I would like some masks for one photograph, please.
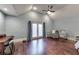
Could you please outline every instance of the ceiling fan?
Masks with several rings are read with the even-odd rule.
[[[49,12],[47,11],[54,12],[56,11],[52,11],[53,6],[51,5],[50,7],[48,4],[48,10],[41,10],[47,12]]]

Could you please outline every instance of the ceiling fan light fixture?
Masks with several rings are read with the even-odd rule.
[[[51,14],[51,12],[49,11],[46,12],[49,14]]]

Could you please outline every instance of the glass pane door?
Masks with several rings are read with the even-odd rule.
[[[32,37],[37,37],[37,24],[33,23],[32,26]]]
[[[39,38],[43,37],[43,24],[41,24],[33,23],[32,26],[32,38],[34,39],[35,38]]]
[[[38,24],[38,37],[42,37],[43,35],[43,25],[42,24]]]

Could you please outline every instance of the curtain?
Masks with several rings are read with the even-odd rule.
[[[32,26],[31,21],[28,21],[28,35],[27,40],[30,41],[31,41],[32,37]]]
[[[43,22],[43,38],[47,37],[46,36],[45,24],[45,22]]]

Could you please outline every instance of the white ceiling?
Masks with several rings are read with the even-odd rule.
[[[0,4],[0,10],[7,14],[12,15],[16,15],[16,11],[13,7],[12,5],[6,4]],[[6,11],[3,9],[5,8],[9,9]]]
[[[43,13],[42,10],[48,10],[48,4],[0,4],[0,10],[9,15],[19,15],[27,12],[31,10],[32,10],[33,5],[34,6],[38,8],[37,9],[36,11],[42,13]],[[53,10],[56,11],[68,5],[65,4],[50,4],[54,6],[53,7],[52,12]],[[3,9],[5,8],[9,9],[6,11]]]

